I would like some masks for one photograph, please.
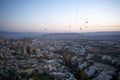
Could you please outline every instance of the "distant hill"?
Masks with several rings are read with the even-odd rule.
[[[84,39],[97,40],[120,40],[120,32],[86,32],[82,33],[59,33],[45,34],[41,35],[41,36],[35,38],[42,39]]]
[[[30,38],[34,38],[33,37],[42,35],[44,33],[40,33],[28,32],[10,32],[4,31],[0,31],[0,37],[5,37],[18,39],[21,38],[28,38],[26,37]]]
[[[88,39],[92,40],[96,39],[101,40],[101,39],[104,40],[105,39],[106,40],[110,40],[108,39],[113,40],[120,40],[120,32],[90,32],[76,33],[41,33],[27,32],[12,32],[0,31],[0,37],[17,38],[16,39],[24,38],[28,38],[41,39]]]

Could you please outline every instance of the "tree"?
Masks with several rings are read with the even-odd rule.
[[[66,65],[71,65],[71,61],[72,53],[68,51],[69,52],[66,52],[63,56],[64,60]]]

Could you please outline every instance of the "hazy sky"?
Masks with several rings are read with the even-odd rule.
[[[43,31],[44,32],[79,32],[98,31],[120,31],[120,0],[0,0],[0,30],[5,31],[10,31],[29,32],[39,32]]]

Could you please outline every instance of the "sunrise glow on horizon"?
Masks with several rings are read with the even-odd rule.
[[[120,0],[0,0],[0,18],[0,31],[27,32],[87,32],[106,31],[120,31]]]

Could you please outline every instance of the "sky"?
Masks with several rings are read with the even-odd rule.
[[[120,31],[120,0],[0,0],[0,31],[4,31],[23,32],[87,32],[106,31]]]

